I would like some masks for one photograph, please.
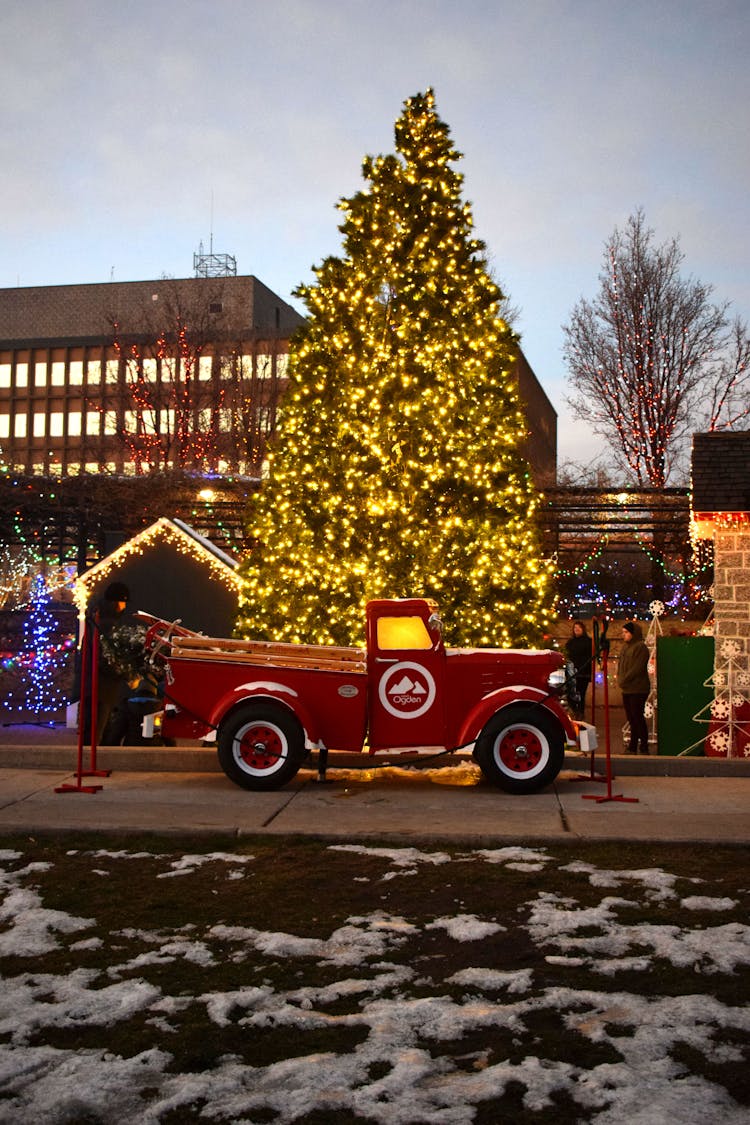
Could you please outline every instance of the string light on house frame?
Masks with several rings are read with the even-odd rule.
[[[162,517],[152,525],[135,536],[93,567],[76,581],[74,596],[80,614],[84,615],[90,592],[91,580],[94,576],[98,582],[103,582],[127,562],[141,557],[156,541],[168,544],[176,549],[179,554],[192,559],[207,567],[212,577],[220,581],[232,591],[239,592],[245,587],[242,578],[236,573],[234,560],[179,520]]]

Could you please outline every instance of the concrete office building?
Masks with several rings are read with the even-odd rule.
[[[266,438],[275,430],[277,405],[283,396],[290,337],[305,323],[302,317],[254,276],[225,276],[0,289],[0,447],[5,462],[15,473],[48,477],[103,473],[128,476],[147,471],[177,469],[261,478]],[[557,415],[520,349],[514,369],[528,432],[522,448],[540,488],[555,484]]]

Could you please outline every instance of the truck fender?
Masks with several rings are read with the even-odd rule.
[[[475,742],[481,731],[492,716],[506,707],[515,703],[524,702],[538,704],[552,713],[559,721],[565,733],[567,742],[577,743],[577,730],[570,717],[555,697],[537,688],[522,685],[500,688],[486,696],[477,704],[464,721],[459,732],[458,745],[463,747]]]
[[[306,744],[316,748],[320,745],[317,725],[296,691],[286,685],[271,681],[253,681],[239,685],[226,693],[217,701],[212,710],[209,719],[211,726],[217,728],[223,719],[233,710],[242,704],[252,700],[261,700],[278,704],[293,713],[302,726],[305,737]]]

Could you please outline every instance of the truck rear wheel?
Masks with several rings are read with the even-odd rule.
[[[539,706],[518,706],[507,707],[492,717],[482,731],[477,741],[475,755],[485,777],[494,784],[511,793],[526,794],[541,790],[554,781],[564,764],[564,732],[556,718]]]
[[[295,776],[305,756],[304,733],[296,718],[282,707],[260,702],[243,705],[231,713],[220,725],[217,740],[218,758],[224,773],[237,785],[250,790],[268,790],[280,788]]]

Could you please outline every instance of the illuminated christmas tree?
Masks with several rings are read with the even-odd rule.
[[[290,385],[283,405],[270,478],[250,513],[250,529],[258,543],[242,567],[247,584],[236,629],[242,635],[325,643],[362,641],[365,600],[375,597],[431,596],[440,603],[450,643],[511,644],[538,642],[549,609],[551,570],[541,557],[534,513],[539,502],[518,447],[525,431],[511,369],[517,340],[499,314],[503,295],[488,274],[483,243],[472,236],[471,208],[461,200],[462,177],[452,166],[459,158],[429,90],[408,100],[395,127],[396,154],[364,159],[366,188],[342,203],[343,256],[327,258],[316,271],[316,283],[299,289],[309,312],[308,326],[290,355]]]
[[[57,712],[65,703],[65,697],[59,685],[62,667],[68,655],[65,647],[54,644],[55,619],[49,608],[50,598],[47,584],[43,575],[39,572],[32,581],[28,613],[23,627],[23,649],[18,660],[25,674],[17,700],[9,700],[6,705],[31,712],[36,716]]]

